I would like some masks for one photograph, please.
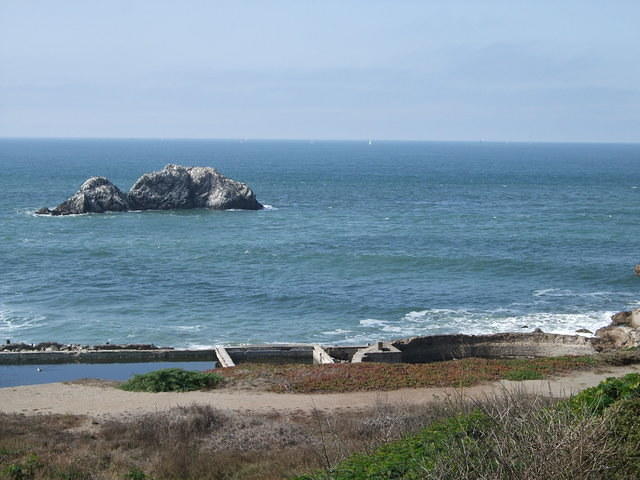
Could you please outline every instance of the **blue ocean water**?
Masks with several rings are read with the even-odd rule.
[[[0,145],[0,338],[31,342],[151,342],[161,345],[185,346],[269,342],[357,343],[422,334],[542,330],[571,333],[580,328],[594,329],[607,323],[610,313],[639,305],[640,278],[633,275],[633,266],[640,261],[640,144],[585,144],[358,142],[148,140],[54,140],[2,139]],[[39,207],[56,205],[74,193],[87,176],[104,175],[125,190],[144,172],[160,169],[167,163],[214,166],[231,178],[249,183],[267,209],[260,211],[177,211],[121,213],[42,218],[31,213]]]

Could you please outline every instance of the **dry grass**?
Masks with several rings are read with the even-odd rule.
[[[326,392],[381,391],[403,388],[434,387],[460,387],[504,379],[543,378],[572,371],[591,368],[605,363],[595,357],[585,356],[583,357],[558,357],[527,359],[488,359],[472,358],[424,364],[393,364],[375,363],[316,365],[287,364],[283,365],[263,364],[242,364],[234,368],[217,370],[225,379],[225,388],[262,389],[277,392],[314,393]]]
[[[424,478],[469,480],[487,479],[519,479],[523,480],[556,479],[560,480],[591,479],[608,479],[616,456],[615,439],[611,438],[609,420],[602,416],[577,416],[568,409],[549,408],[549,400],[532,396],[530,402],[523,402],[521,398],[503,395],[498,402],[476,402],[476,408],[489,418],[488,426],[483,432],[481,442],[465,443],[459,438],[452,440],[447,447],[447,454],[440,457],[432,471]]]
[[[125,478],[182,479],[279,479],[309,471],[332,466],[354,452],[369,452],[383,443],[415,431],[448,413],[447,408],[394,407],[381,403],[377,408],[353,412],[326,413],[260,414],[246,415],[223,413],[207,406],[180,407],[164,413],[149,414],[126,420],[109,420],[87,429],[88,419],[75,416],[42,415],[33,417],[0,414],[0,478],[23,479],[121,479]],[[22,476],[10,475],[10,469],[17,466],[24,467]]]
[[[637,478],[627,464],[618,444],[619,440],[612,428],[611,417],[577,414],[566,408],[554,408],[556,401],[543,397],[505,391],[498,395],[490,396],[478,401],[462,402],[458,399],[451,403],[449,420],[432,425],[418,434],[387,444],[370,455],[357,455],[336,466],[299,477],[299,480],[416,480],[420,479],[447,480],[527,480],[626,479]],[[476,418],[472,428],[464,427],[465,418]]]
[[[19,415],[0,415],[0,477],[15,480],[40,479],[153,479],[157,480],[222,479],[280,479],[315,471],[319,473],[312,478],[359,479],[369,476],[334,476],[335,467],[355,453],[373,454],[381,445],[416,434],[435,422],[457,415],[480,411],[489,420],[485,428],[469,437],[454,435],[448,442],[443,455],[417,478],[450,479],[605,479],[615,452],[606,417],[577,417],[568,410],[552,408],[555,400],[506,390],[500,394],[473,401],[455,397],[426,406],[397,406],[381,402],[373,409],[355,411],[273,414],[238,414],[222,412],[207,406],[180,407],[168,412],[144,415],[126,419],[112,419],[94,426],[84,417],[46,415],[31,417]],[[18,476],[15,466],[24,467]]]

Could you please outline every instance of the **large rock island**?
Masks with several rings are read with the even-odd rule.
[[[227,178],[211,167],[187,167],[169,164],[162,170],[144,174],[134,184],[129,192],[125,193],[104,177],[92,177],[85,181],[74,195],[53,209],[43,208],[35,213],[43,215],[62,215],[92,213],[101,213],[109,211],[188,209],[198,208],[259,210],[264,207],[256,199],[253,191],[246,184]]]

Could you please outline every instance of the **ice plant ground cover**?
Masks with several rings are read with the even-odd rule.
[[[471,358],[423,364],[404,364],[367,363],[353,364],[345,363],[319,366],[292,364],[277,365],[269,364],[241,364],[233,368],[216,370],[225,380],[225,385],[243,388],[252,388],[280,392],[308,393],[392,390],[402,388],[437,387],[465,387],[480,383],[504,379],[515,380],[538,379],[575,370],[586,369],[608,364],[605,356],[587,356],[573,357],[567,356],[531,359],[491,359]]]

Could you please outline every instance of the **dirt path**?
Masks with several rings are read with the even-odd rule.
[[[178,406],[186,406],[194,404],[207,404],[220,409],[246,412],[295,411],[308,412],[314,410],[356,409],[376,406],[381,403],[402,404],[419,404],[426,403],[452,395],[461,395],[478,398],[505,390],[523,390],[527,392],[564,397],[597,384],[605,378],[640,371],[640,364],[622,367],[611,367],[595,371],[583,371],[547,380],[533,380],[517,382],[503,381],[466,388],[432,388],[404,389],[387,392],[367,392],[316,394],[281,394],[265,392],[224,390],[204,392],[170,393],[141,393],[125,392],[107,384],[79,384],[57,383],[16,387],[0,388],[0,412],[30,415],[48,413],[65,413],[87,415],[94,417],[115,416],[125,416],[162,411]]]

